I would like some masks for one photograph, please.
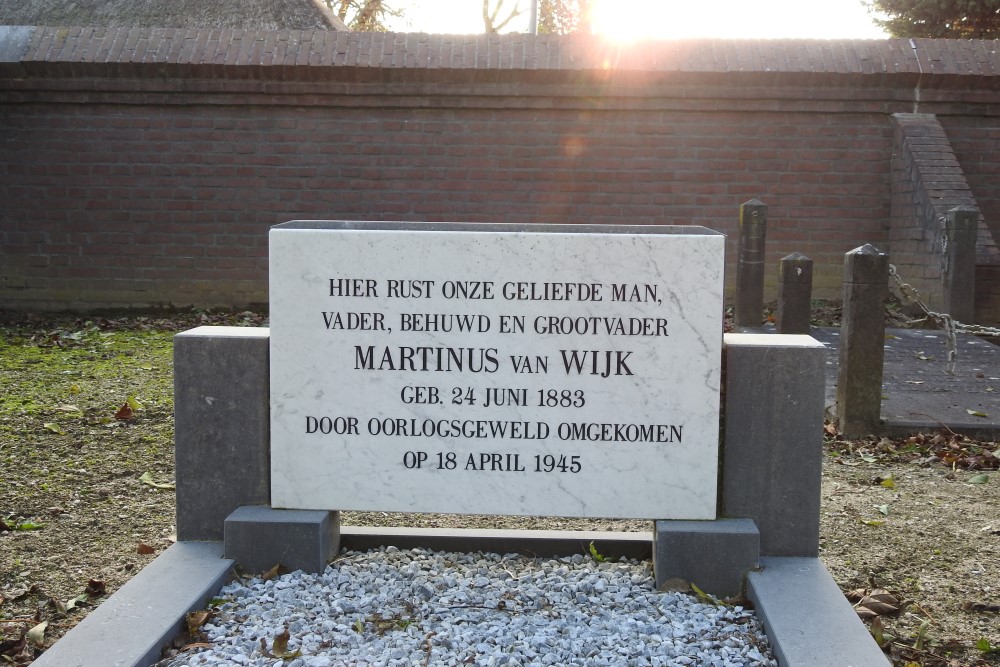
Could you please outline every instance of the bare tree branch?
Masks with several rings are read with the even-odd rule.
[[[500,13],[505,0],[497,0],[497,4],[491,14],[489,10],[489,0],[483,0],[483,16],[485,32],[490,33],[495,33],[509,24],[516,17],[523,14],[524,10],[519,7],[519,3],[516,3],[513,9],[506,19],[497,24],[497,19]]]

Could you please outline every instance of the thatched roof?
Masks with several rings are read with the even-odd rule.
[[[326,6],[322,0],[0,0],[0,25],[24,25],[64,27],[210,28],[223,28],[247,30],[347,30],[346,26]]]

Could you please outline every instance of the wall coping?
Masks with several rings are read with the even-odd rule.
[[[594,37],[512,34],[496,35],[450,35],[415,33],[367,33],[314,30],[254,31],[226,29],[123,28],[0,26],[0,77],[196,77],[264,80],[355,81],[391,82],[401,75],[409,82],[415,78],[497,82],[526,80],[580,82],[581,77],[599,79],[630,73],[665,76],[676,81],[695,75],[701,81],[739,76],[741,80],[800,86],[829,84],[832,80],[855,86],[916,86],[942,88],[1000,89],[1000,42],[979,40],[890,39],[882,40],[697,40],[651,41],[621,44]]]

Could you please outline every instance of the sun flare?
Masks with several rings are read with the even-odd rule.
[[[592,22],[595,31],[602,36],[619,41],[632,41],[650,38],[673,39],[698,36],[696,27],[705,20],[704,14],[699,16],[700,5],[670,0],[632,0],[625,2],[618,0],[596,0],[591,10]]]

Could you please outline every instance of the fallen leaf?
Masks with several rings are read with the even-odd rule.
[[[876,615],[871,621],[870,630],[873,638],[880,648],[885,646],[888,643],[885,638],[884,631],[884,626],[881,617]]]
[[[175,485],[167,483],[158,483],[154,481],[151,474],[147,471],[140,476],[139,481],[142,483],[158,489],[171,490],[175,489]]]
[[[961,607],[964,611],[978,613],[1000,613],[1000,605],[977,602],[972,602],[969,601],[962,603]]]
[[[121,421],[125,421],[131,419],[133,416],[133,411],[127,402],[115,413],[115,419]]]
[[[268,570],[268,571],[261,575],[261,580],[268,581],[275,578],[279,575],[282,568],[281,564],[279,563]]]
[[[866,589],[861,588],[857,589],[853,589],[844,593],[845,597],[853,604],[859,602],[867,593]]]
[[[926,361],[935,359],[933,357],[923,355],[917,355],[918,359]]]
[[[989,414],[979,411],[975,410],[967,409],[967,413],[972,416],[975,416],[983,418],[988,418]]]
[[[985,484],[989,482],[990,478],[988,474],[982,473],[972,477],[968,481],[969,484]]]
[[[56,411],[71,413],[78,413],[83,411],[77,406],[70,404],[66,404],[55,407]]]
[[[66,601],[65,605],[66,611],[71,610],[78,606],[79,604],[88,602],[89,596],[85,593]]]
[[[43,423],[43,428],[49,431],[59,435],[65,435],[66,433],[58,423],[53,422]]]
[[[889,489],[895,489],[896,485],[894,480],[891,475],[890,475],[885,478],[881,479],[880,484],[883,487]]]
[[[13,525],[13,530],[22,531],[28,531],[39,530],[45,526],[45,524],[37,523],[29,521],[25,521],[23,522],[18,522]]]
[[[106,591],[106,586],[104,581],[91,579],[88,582],[85,592],[89,597],[98,597],[104,595]]]
[[[150,555],[155,553],[155,549],[151,546],[144,543],[139,543],[137,547],[137,554],[142,555]]]
[[[919,385],[924,384],[924,381],[921,381],[907,380],[906,383],[909,384]]]
[[[135,397],[130,395],[127,398],[126,404],[130,407],[133,412],[141,411],[144,407]]]
[[[44,621],[29,629],[25,636],[31,643],[39,647],[44,646],[44,634],[48,625],[48,621]]]
[[[881,520],[862,520],[863,525],[873,526],[875,527],[884,525],[885,522]]]
[[[287,628],[285,628],[282,633],[278,634],[274,639],[272,643],[272,652],[277,656],[286,659],[291,659],[300,656],[302,651],[289,652],[287,646],[290,639],[290,634]]]
[[[856,610],[864,609],[877,616],[892,615],[899,613],[900,609],[900,602],[897,597],[888,591],[883,589],[875,589],[861,599],[855,606]]]
[[[876,509],[882,514],[886,516],[888,515],[889,511],[889,507],[886,503],[882,505],[876,506]]]
[[[272,642],[271,651],[267,650],[266,644],[263,638],[260,639],[261,651],[265,656],[272,658],[277,658],[285,660],[291,660],[302,655],[302,650],[288,651],[287,646],[290,636],[286,626],[283,632],[277,635]]]
[[[201,626],[205,624],[213,614],[214,612],[207,610],[199,610],[186,614],[186,623],[189,634],[195,635]]]

